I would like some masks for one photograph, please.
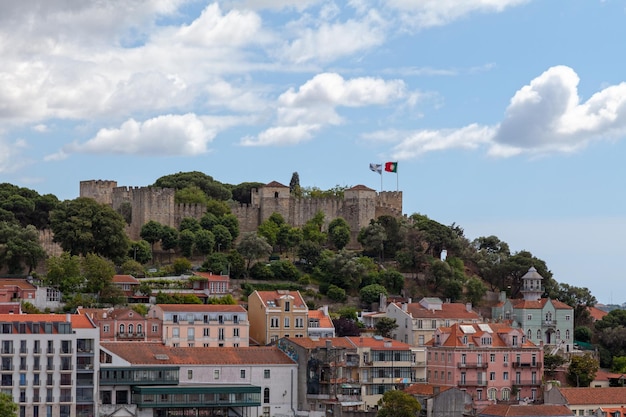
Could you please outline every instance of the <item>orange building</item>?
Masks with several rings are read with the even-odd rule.
[[[277,290],[275,291],[254,291],[248,298],[248,310],[250,318],[250,336],[257,344],[264,345],[274,342],[283,337],[306,337],[308,333],[308,320],[309,310],[299,291]]]

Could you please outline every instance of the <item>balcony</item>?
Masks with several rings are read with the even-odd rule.
[[[536,361],[535,363],[529,362],[513,362],[512,364],[513,368],[539,368],[540,366],[539,362]]]
[[[489,366],[488,365],[485,361],[485,363],[469,362],[464,362],[466,363],[460,362],[462,363],[457,363],[457,367],[459,368],[476,369],[485,369]]]
[[[0,354],[5,355],[13,355],[14,353],[14,348],[11,346],[3,346],[0,350]]]
[[[460,387],[486,387],[487,385],[487,381],[479,380],[471,381],[473,380],[460,380],[457,385]]]
[[[546,327],[555,328],[557,324],[557,321],[555,320],[544,320],[542,323],[542,327]]]

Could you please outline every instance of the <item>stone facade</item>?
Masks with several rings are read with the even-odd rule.
[[[256,231],[257,227],[275,212],[281,214],[290,226],[301,227],[319,211],[324,213],[327,224],[334,219],[340,217],[344,218],[351,228],[353,245],[360,229],[368,225],[371,220],[383,215],[402,217],[402,191],[379,192],[359,184],[344,191],[344,198],[296,198],[289,193],[289,187],[274,181],[260,188],[252,190],[251,204],[232,207],[232,213],[238,218],[241,233]],[[165,225],[177,228],[183,218],[190,217],[199,219],[205,214],[205,206],[197,204],[177,204],[174,199],[175,189],[151,187],[117,187],[117,181],[89,180],[80,182],[80,197],[90,197],[103,204],[107,204],[117,211],[125,204],[130,205],[132,219],[127,231],[131,239],[137,240],[142,226],[149,221],[153,220]]]

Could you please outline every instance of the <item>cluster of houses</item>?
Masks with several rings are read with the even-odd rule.
[[[383,317],[395,318],[397,326],[390,339],[364,332],[361,336],[337,337],[327,307],[311,311],[298,291],[254,291],[245,305],[193,304],[151,304],[145,317],[130,308],[100,309],[81,308],[74,314],[21,314],[20,301],[37,301],[58,295],[21,280],[0,279],[0,391],[12,395],[19,408],[19,417],[111,417],[308,416],[313,417],[374,415],[384,392],[401,389],[420,400],[423,416],[556,416],[564,415],[624,417],[626,402],[626,388],[563,388],[556,382],[546,380],[543,370],[544,354],[578,355],[573,338],[573,308],[560,302],[542,298],[542,277],[532,267],[523,278],[523,299],[510,300],[503,295],[492,308],[491,319],[485,319],[468,304],[444,302],[436,298],[383,303],[378,311],[361,316],[367,328]],[[206,298],[229,293],[228,277],[196,273],[191,291]],[[113,280],[130,297],[136,297],[139,279],[122,274]]]

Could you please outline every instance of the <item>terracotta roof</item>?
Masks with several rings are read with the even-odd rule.
[[[593,320],[596,321],[600,320],[608,314],[609,313],[605,311],[598,308],[594,306],[591,306],[587,308]]]
[[[403,390],[405,392],[412,395],[427,396],[431,396],[435,395],[435,388],[439,388],[439,392],[443,392],[447,390],[453,388],[449,386],[441,386],[430,384],[422,384],[418,383],[414,384]]]
[[[499,404],[488,406],[478,414],[479,417],[494,416],[503,417],[507,416],[516,417],[569,416],[574,416],[573,412],[565,405],[548,405],[544,404],[538,405],[523,405],[515,404],[513,405]]]
[[[358,184],[360,185],[356,185],[348,189],[348,190],[359,191],[377,191],[364,185]]]
[[[101,346],[134,365],[152,365],[156,364],[167,365],[240,365],[248,364],[252,365],[275,364],[293,365],[295,362],[275,346],[267,347],[223,347],[219,348],[191,347],[171,347],[158,343],[114,342],[102,342]]]
[[[460,303],[441,303],[442,309],[440,310],[430,310],[418,303],[409,303],[407,306],[407,312],[411,314],[413,318],[440,319],[476,320],[480,320],[479,314],[472,310],[468,311],[466,304]]]
[[[346,337],[354,346],[359,347],[367,347],[378,350],[386,350],[399,349],[403,350],[412,348],[409,344],[388,338],[376,337],[360,337]]]
[[[289,342],[307,349],[321,348],[326,347],[327,341],[331,341],[331,347],[336,348],[347,348],[351,349],[356,347],[345,337],[323,338],[316,338],[305,337],[301,338],[290,338]]]
[[[505,335],[513,331],[517,333],[520,338],[524,335],[522,330],[511,327],[504,323],[490,323],[486,324],[482,323],[480,324],[454,324],[449,327],[441,327],[436,331],[442,334],[449,334],[449,336],[442,342],[440,346],[445,347],[464,347],[467,345],[463,341],[463,337],[467,335],[468,342],[472,342],[478,346],[482,337],[486,334],[491,335],[492,342],[490,347],[506,347],[507,345],[504,339]],[[520,346],[523,348],[538,348],[533,342],[527,340]],[[428,342],[428,345],[434,345],[434,338]],[[483,330],[487,325],[491,330],[491,332]],[[470,326],[474,331],[467,331],[463,329],[469,330]]]
[[[141,282],[140,281],[131,275],[114,275],[113,278],[113,283],[121,283],[138,284]]]
[[[265,185],[265,187],[275,187],[288,188],[288,187],[276,181],[271,181],[271,182]]]
[[[25,279],[2,278],[0,278],[0,287],[17,287],[23,290],[36,290],[36,287]]]
[[[73,328],[95,328],[96,326],[85,315],[79,314],[54,314],[0,314],[0,322],[51,322],[49,323],[57,322],[67,322],[67,317],[68,315]]]
[[[322,328],[334,328],[334,326],[330,317],[325,315],[323,311],[317,310],[309,310],[308,315],[309,318],[315,319],[319,320],[319,327]]]
[[[607,405],[611,404],[618,405],[622,405],[626,403],[626,387],[613,387],[583,388],[580,387],[576,388],[558,388],[570,406],[573,405],[591,405],[602,404]]]
[[[600,407],[600,410],[607,416],[614,416],[617,412],[621,416],[626,416],[626,407],[622,406],[618,407]]]
[[[331,341],[331,346],[335,348],[355,348],[364,347],[379,350],[403,350],[412,348],[408,344],[387,338],[361,337],[347,337],[323,338],[312,338],[308,337],[300,338],[289,338],[290,343],[309,349],[322,347],[326,346],[327,341]]]
[[[210,281],[229,281],[229,276],[227,275],[219,275],[213,274],[210,272],[204,272],[194,271],[193,274],[195,276],[205,278]]]
[[[555,309],[560,309],[573,310],[572,307],[560,301],[546,298],[542,298],[535,301],[529,301],[522,299],[514,299],[510,301],[513,307],[517,309],[542,309],[546,305],[548,301],[551,302]]]
[[[248,311],[240,305],[206,304],[156,304],[162,311],[173,312],[242,312],[244,313]]]
[[[286,295],[292,296],[294,298],[292,306],[302,308],[307,306],[299,291],[284,290],[264,291],[254,291],[259,297],[265,306],[267,307],[269,301],[276,303],[276,300]]]

